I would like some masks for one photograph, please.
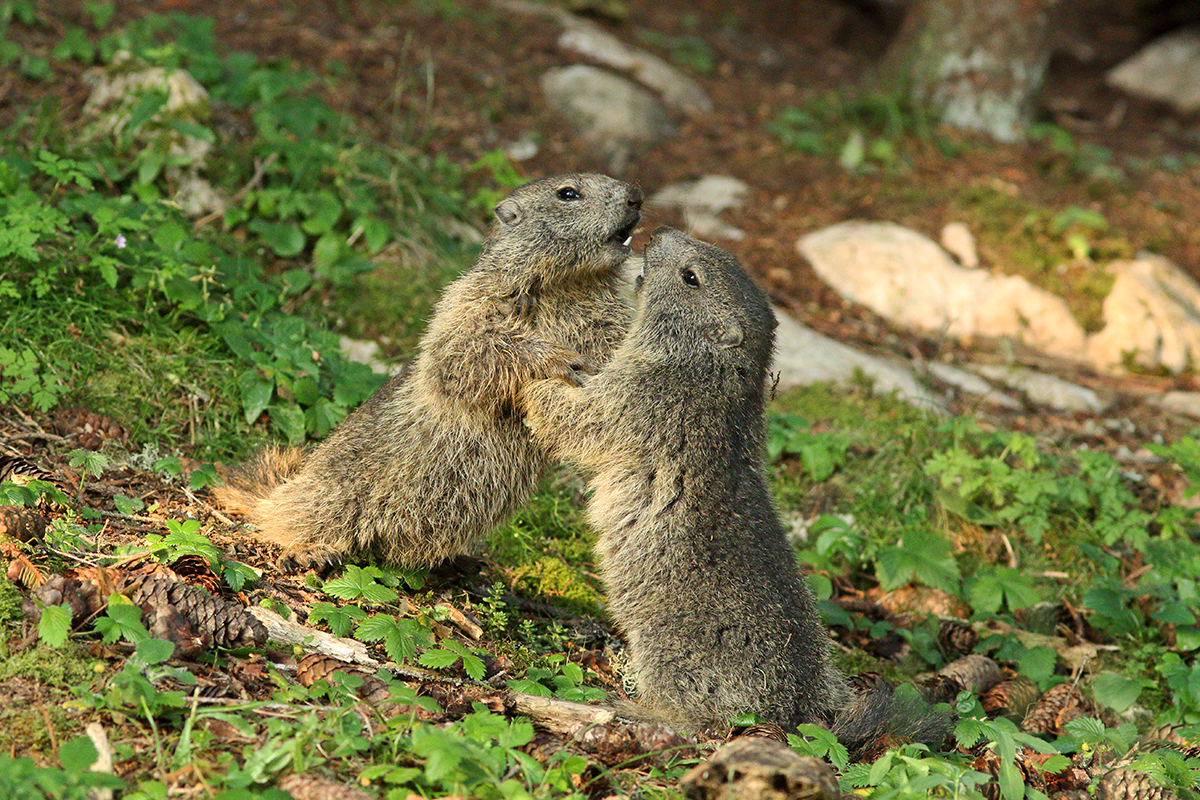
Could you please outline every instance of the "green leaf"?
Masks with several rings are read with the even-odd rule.
[[[98,753],[94,744],[88,736],[78,736],[60,744],[58,751],[59,760],[65,770],[74,773],[81,773],[89,769],[97,761]]]
[[[238,378],[238,382],[241,393],[241,401],[246,422],[250,425],[254,423],[270,403],[274,389],[274,381],[261,376],[259,370],[252,368],[244,371]]]
[[[445,649],[428,650],[421,655],[418,661],[419,664],[433,669],[444,669],[451,666],[457,662],[460,658],[459,654],[450,651]]]
[[[307,238],[299,226],[293,223],[272,223],[260,219],[251,221],[247,227],[259,235],[270,249],[278,256],[284,258],[291,258],[301,253],[307,242]]]
[[[1137,699],[1143,687],[1142,681],[1125,677],[1111,672],[1101,672],[1095,679],[1093,686],[1096,699],[1100,702],[1119,713],[1126,711]]]
[[[157,639],[146,639],[137,644],[136,650],[139,657],[147,664],[160,664],[168,660],[174,651],[175,645],[168,641]]]
[[[136,498],[131,498],[123,494],[119,493],[113,496],[114,505],[120,513],[127,515],[133,515],[135,512],[143,510],[145,506],[144,502]]]
[[[52,605],[44,607],[38,625],[38,633],[40,638],[52,647],[56,648],[61,646],[69,636],[72,617],[71,607],[65,605]]]
[[[291,446],[301,445],[306,437],[306,430],[304,412],[299,406],[293,403],[287,404],[273,404],[268,407],[270,419],[275,426],[286,438]]]

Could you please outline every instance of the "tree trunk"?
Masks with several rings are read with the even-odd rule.
[[[885,57],[881,71],[886,85],[918,106],[927,108],[941,121],[964,129],[984,132],[1001,141],[1020,140],[1032,117],[1034,102],[1043,81],[1050,55],[1049,34],[1051,11],[1057,0],[913,0],[898,34]]]

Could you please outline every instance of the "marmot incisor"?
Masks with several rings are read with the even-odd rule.
[[[529,426],[551,454],[583,468],[591,476],[588,520],[595,527],[611,616],[627,639],[640,701],[677,722],[698,728],[723,726],[735,713],[750,712],[786,728],[809,722],[828,722],[849,700],[845,681],[830,663],[830,637],[818,614],[813,595],[801,575],[770,496],[765,471],[765,377],[773,353],[775,320],[766,296],[727,252],[668,229],[659,229],[648,247],[631,330],[608,364],[579,387],[560,379],[537,380],[521,395]]]
[[[333,564],[350,551],[363,551],[404,566],[429,565],[460,553],[507,517],[532,494],[548,460],[533,441],[518,412],[519,391],[527,382],[586,364],[606,362],[628,327],[629,309],[620,268],[631,253],[630,241],[644,197],[637,187],[599,174],[570,174],[535,181],[518,188],[496,206],[494,222],[475,265],[443,291],[408,373],[394,379],[351,415],[309,456],[293,451],[266,450],[216,492],[222,504],[248,514],[260,538],[284,545],[283,570]]]

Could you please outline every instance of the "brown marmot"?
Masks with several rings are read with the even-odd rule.
[[[518,412],[519,391],[531,380],[604,363],[625,333],[629,316],[628,289],[620,268],[631,253],[630,238],[639,219],[643,196],[640,188],[599,174],[570,174],[534,181],[516,189],[495,207],[495,219],[475,265],[444,290],[410,367],[349,416],[327,439],[308,455],[296,450],[267,449],[215,491],[225,507],[247,514],[260,538],[284,546],[281,570],[328,566],[358,551],[406,567],[430,565],[462,552],[510,515],[536,488],[548,458],[532,439]]]
[[[848,687],[830,661],[830,639],[780,523],[768,488],[765,463],[765,379],[773,351],[775,320],[767,297],[729,253],[669,229],[659,229],[647,249],[631,330],[606,367],[580,384],[552,378],[532,382],[521,396],[527,424],[551,454],[581,467],[590,477],[589,523],[598,531],[598,547],[611,617],[627,639],[639,702],[682,724],[699,729],[726,726],[732,716],[743,711],[788,728],[807,722],[827,722],[849,701]]]

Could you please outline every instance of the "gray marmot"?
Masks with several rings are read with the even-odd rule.
[[[845,681],[830,663],[830,637],[818,614],[813,594],[801,576],[770,496],[765,471],[765,379],[773,351],[775,320],[766,296],[729,253],[669,229],[659,229],[647,249],[632,327],[610,362],[581,386],[556,378],[532,382],[521,397],[528,427],[551,454],[578,466],[591,476],[588,518],[596,532],[611,617],[627,639],[639,701],[675,721],[697,728],[722,727],[737,712],[754,712],[765,721],[791,728],[801,723],[828,722],[850,697]]]
[[[590,475],[589,523],[595,528],[611,617],[626,638],[639,700],[655,715],[694,729],[722,728],[737,713],[750,712],[790,730],[803,723],[827,724],[852,751],[885,736],[937,743],[946,737],[948,718],[931,712],[921,698],[896,695],[882,680],[854,690],[831,664],[829,633],[819,617],[813,594],[800,573],[769,493],[764,460],[766,377],[774,346],[775,319],[765,293],[750,279],[731,254],[670,229],[659,229],[647,249],[631,329],[609,363],[591,378],[572,373],[529,383],[521,398],[527,424],[550,454],[577,465]]]
[[[605,363],[625,333],[629,317],[628,289],[620,268],[631,253],[631,235],[640,218],[641,189],[599,174],[570,174],[534,181],[516,189],[495,207],[495,219],[475,265],[443,291],[411,367],[356,410],[312,453],[268,448],[214,491],[221,505],[250,517],[259,538],[284,546],[280,569],[291,570],[335,564],[349,552],[361,552],[406,567],[430,565],[463,552],[523,504],[536,487],[548,461],[543,449],[534,443],[518,412],[519,390],[532,380]]]

